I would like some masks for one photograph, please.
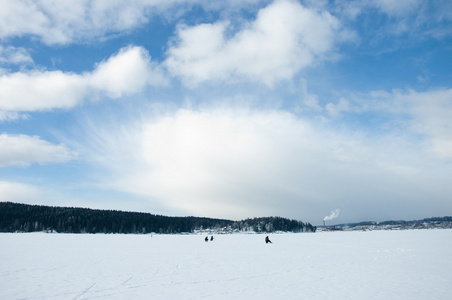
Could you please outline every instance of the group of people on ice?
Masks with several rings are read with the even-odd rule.
[[[269,240],[269,236],[266,236],[265,239],[265,243],[272,243],[270,239]],[[205,242],[208,242],[209,241],[209,237],[207,235],[205,238]],[[210,238],[210,241],[213,241],[214,239],[214,238],[212,235]]]

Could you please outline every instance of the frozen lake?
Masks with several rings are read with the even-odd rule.
[[[220,299],[452,299],[452,230],[408,230],[403,231],[336,232],[269,235],[274,244],[264,244],[265,235],[216,235],[214,241],[204,242],[204,235],[161,235],[47,234],[43,233],[17,234],[0,233],[0,299]]]

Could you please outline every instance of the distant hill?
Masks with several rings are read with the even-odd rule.
[[[452,216],[447,216],[443,217],[438,217],[426,218],[419,220],[413,220],[409,221],[401,220],[392,220],[380,222],[371,221],[367,221],[356,223],[350,223],[338,224],[331,226],[327,227],[348,227],[352,228],[354,227],[371,226],[375,226],[382,227],[391,225],[392,226],[401,226],[405,228],[416,228],[420,226],[418,225],[425,224],[433,224],[433,223],[437,224],[439,223],[446,224],[452,223]]]
[[[309,223],[278,217],[269,217],[248,219],[240,221],[198,217],[173,217],[150,214],[151,213],[128,212],[113,210],[103,210],[68,207],[58,207],[22,204],[7,202],[0,202],[0,232],[26,232],[43,231],[63,233],[131,233],[135,234],[158,233],[172,234],[177,233],[191,233],[203,230],[213,230],[227,232],[241,231],[270,232],[280,231],[291,232],[315,232],[316,228]]]

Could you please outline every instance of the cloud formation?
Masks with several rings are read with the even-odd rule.
[[[165,63],[172,74],[179,76],[190,86],[195,86],[204,81],[235,81],[243,78],[271,86],[278,81],[291,79],[298,71],[324,58],[345,35],[342,34],[340,22],[336,18],[326,11],[319,11],[307,8],[294,1],[277,1],[260,10],[255,20],[242,26],[238,31],[234,33],[229,22],[218,22],[211,24],[202,24],[194,26],[180,26],[177,35],[177,41],[167,52],[168,57]]]
[[[29,117],[25,114],[22,114],[15,112],[0,111],[0,122],[8,121],[21,120],[25,120]]]
[[[0,123],[0,181],[0,194],[5,199],[33,198],[42,203],[56,190],[71,189],[53,195],[56,204],[87,204],[92,207],[131,209],[135,202],[137,209],[163,213],[236,218],[264,215],[276,215],[320,222],[331,210],[340,209],[339,223],[345,219],[357,221],[385,218],[421,218],[452,209],[450,199],[452,93],[449,80],[447,37],[451,36],[451,1],[385,0],[318,1],[262,0],[237,1],[137,0],[129,2],[96,0],[92,1],[0,0]],[[93,48],[104,59],[85,72],[75,72],[70,68]],[[14,176],[25,182],[35,182],[38,169],[40,188],[12,182]],[[60,176],[68,166],[78,168],[71,178]],[[59,131],[54,141],[45,140],[49,129]],[[25,168],[21,166],[60,163],[59,166]],[[57,59],[67,69],[53,71]],[[111,48],[132,45],[118,50]]]
[[[91,1],[59,1],[39,0],[35,1],[21,0],[12,1],[1,0],[0,21],[0,39],[28,36],[36,37],[46,45],[64,45],[89,41],[97,39],[107,39],[116,35],[131,31],[144,25],[155,15],[173,18],[180,11],[187,10],[186,6],[195,5],[205,6],[209,10],[224,10],[231,2],[235,8],[259,1],[261,0],[246,0],[223,3],[212,3],[196,0],[136,0],[127,2],[95,0]]]
[[[447,158],[452,158],[452,124],[451,120],[452,112],[452,89],[440,89],[426,92],[418,92],[410,89],[407,93],[396,93],[395,100],[400,103],[408,110],[407,113],[411,115],[413,119],[409,124],[411,130],[417,133],[424,135],[428,137],[428,144],[426,145],[436,156]]]
[[[33,163],[37,163],[41,164],[48,163],[58,163],[70,161],[76,158],[77,154],[69,149],[66,145],[63,144],[55,145],[43,140],[36,136],[18,135],[0,134],[0,167],[11,166],[27,166]]]
[[[368,217],[375,218],[381,214],[390,215],[388,207],[397,207],[396,211],[402,209],[414,216],[424,213],[420,207],[426,196],[433,193],[439,196],[433,200],[436,206],[448,207],[444,190],[436,193],[435,188],[446,180],[447,174],[431,172],[435,168],[426,156],[420,160],[420,151],[410,144],[392,136],[370,137],[361,134],[319,127],[288,112],[276,110],[255,110],[222,107],[195,110],[189,109],[180,109],[163,117],[142,118],[144,123],[124,131],[124,124],[116,124],[109,128],[104,126],[89,126],[89,133],[94,136],[101,136],[103,140],[88,138],[94,145],[85,145],[85,152],[91,151],[90,156],[101,158],[95,161],[108,175],[100,176],[106,180],[100,183],[103,187],[146,197],[171,209],[177,209],[186,214],[207,215],[215,217],[240,218],[262,215],[282,215],[297,218],[308,219],[314,216],[321,220],[335,205],[349,217],[369,206]],[[141,128],[141,134],[135,134],[137,128]],[[101,133],[96,133],[96,128],[102,128]],[[112,145],[119,145],[112,151]]]
[[[2,10],[0,10],[0,38],[4,38],[27,35],[36,36],[48,45],[59,44],[67,44],[76,41],[91,39],[131,29],[147,22],[150,14],[150,9],[165,6],[164,1],[156,1],[151,4],[146,1],[136,1],[129,3],[118,1],[73,1],[69,2],[63,1],[32,1],[20,0],[18,1],[2,1]]]
[[[95,100],[100,96],[106,96],[110,98],[117,98],[136,93],[151,85],[155,86],[167,84],[163,74],[156,65],[152,63],[149,54],[144,48],[135,46],[123,48],[115,55],[95,66],[94,71],[80,74],[58,71],[41,71],[35,70],[28,72],[18,72],[0,76],[0,110],[7,111],[39,111],[57,108],[71,108],[79,104],[86,99]]]
[[[452,89],[446,89],[445,88],[419,92],[412,89],[387,91],[374,91],[366,93],[359,93],[353,94],[346,98],[342,97],[336,102],[330,102],[323,107],[327,113],[326,117],[330,117],[330,120],[342,119],[346,119],[351,116],[359,117],[361,115],[365,114],[373,116],[384,116],[384,122],[377,124],[381,128],[373,127],[373,129],[381,129],[384,127],[396,134],[401,134],[401,129],[406,136],[414,136],[416,139],[424,141],[418,146],[437,157],[452,158],[452,146],[450,142],[452,139],[452,125],[450,119],[452,112]]]
[[[418,0],[376,0],[371,3],[380,9],[387,14],[397,16],[409,14],[414,12],[418,8],[422,1]]]
[[[27,50],[21,47],[17,47],[9,46],[5,47],[1,45],[0,46],[0,65],[3,64],[29,64],[33,63],[33,59],[32,58]]]

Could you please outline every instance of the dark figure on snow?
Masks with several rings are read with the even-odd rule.
[[[210,241],[213,241],[214,239],[213,235],[212,237],[211,235]]]
[[[209,240],[207,236],[205,238],[205,242],[209,242],[207,241]]]
[[[265,241],[267,243],[272,243],[269,238],[270,237],[266,236]]]

